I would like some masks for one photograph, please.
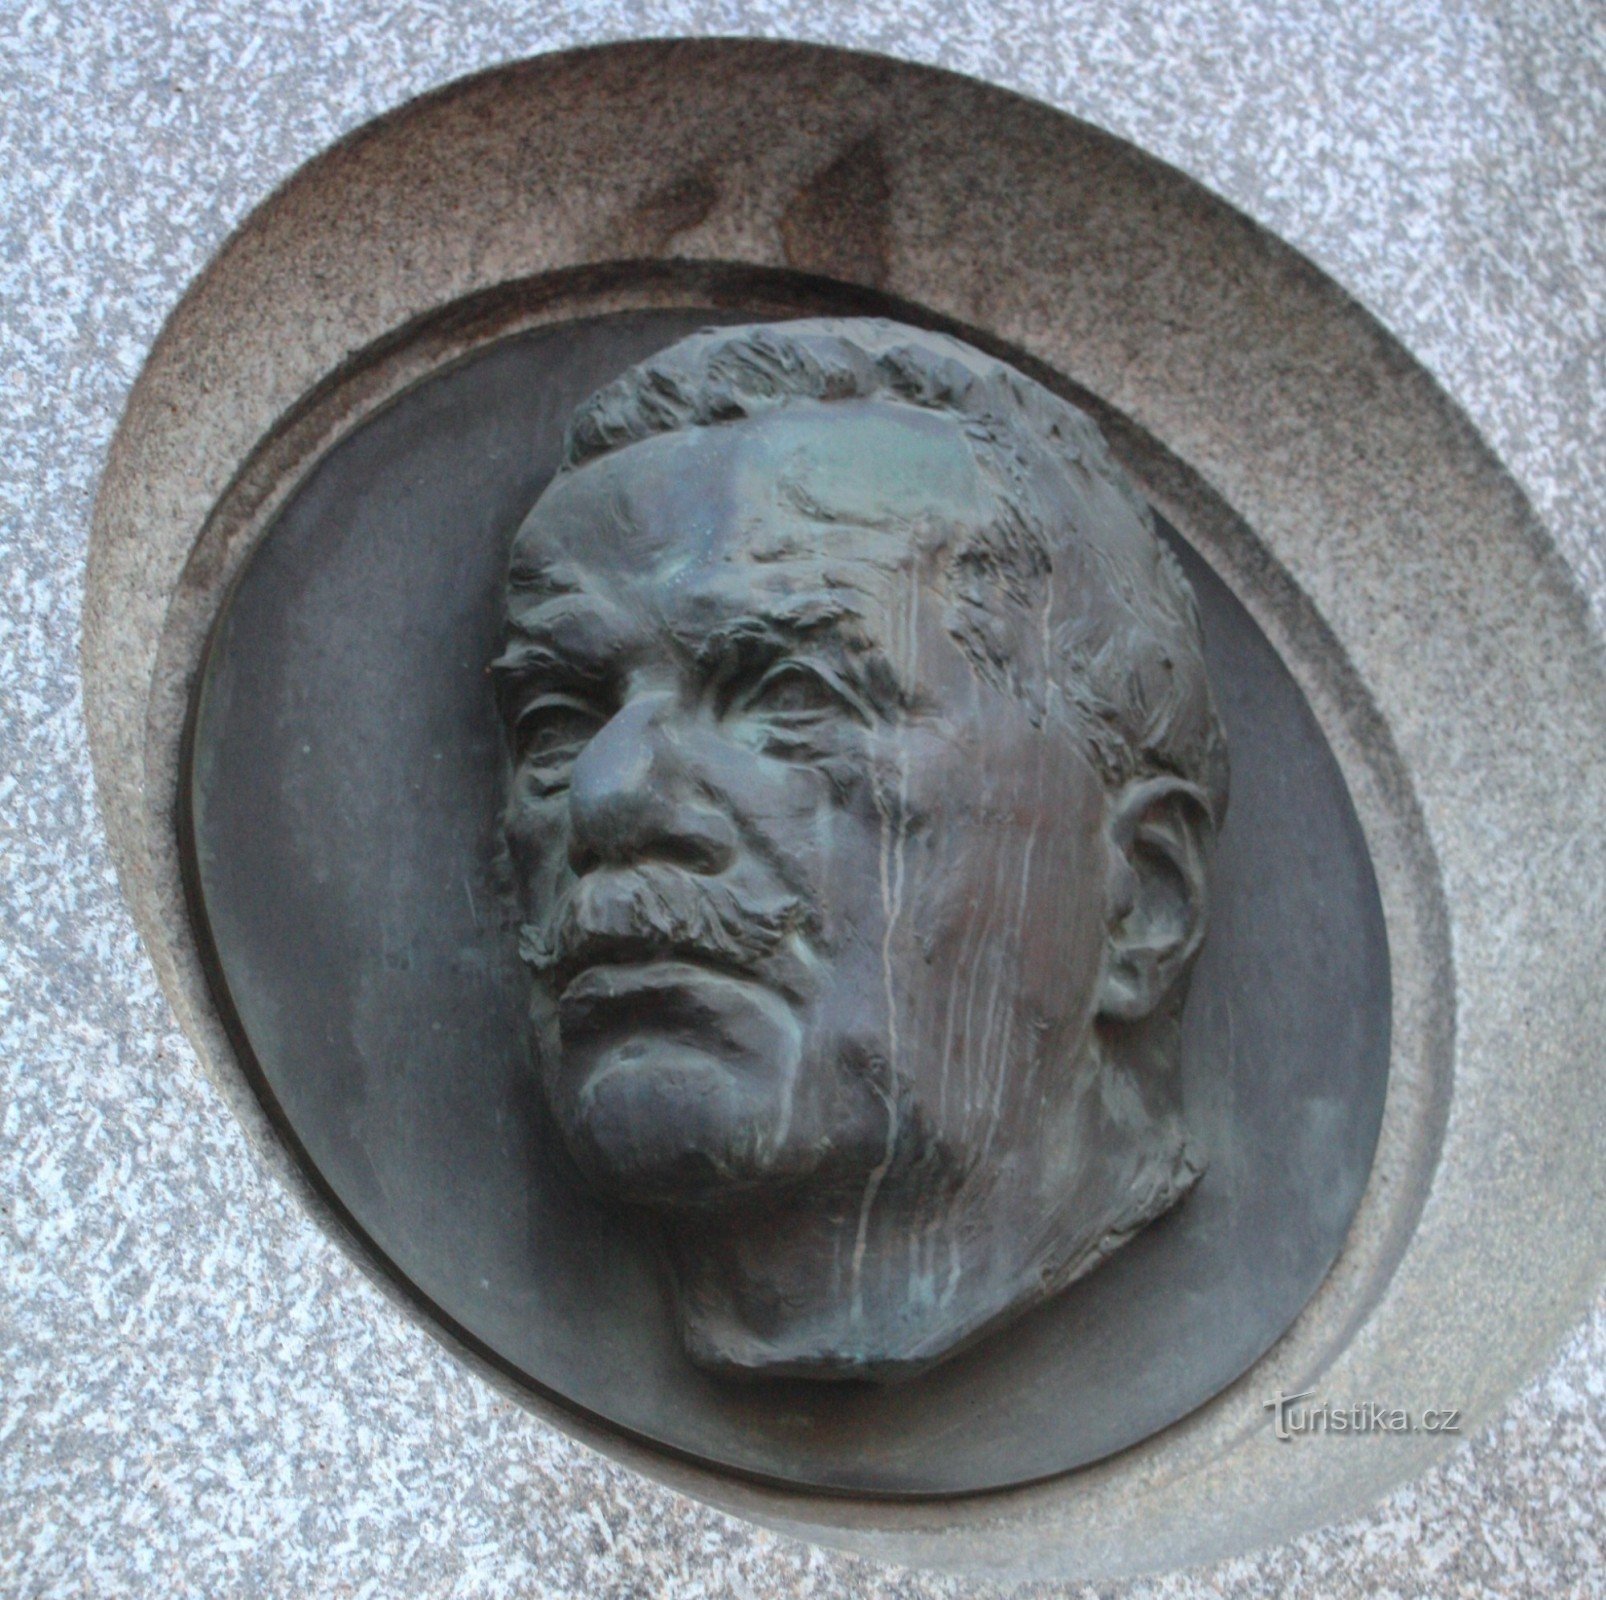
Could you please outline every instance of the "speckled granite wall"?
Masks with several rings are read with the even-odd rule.
[[[5,23],[3,324],[5,608],[0,620],[5,915],[0,916],[0,1278],[0,1584],[13,1593],[937,1595],[962,1587],[829,1555],[761,1533],[643,1482],[542,1427],[403,1319],[259,1164],[177,1033],[123,910],[97,823],[75,675],[80,576],[96,473],[128,388],[162,319],[232,226],[299,163],[345,130],[417,91],[499,60],[580,42],[665,33],[765,33],[845,43],[949,66],[1024,90],[1125,134],[1206,182],[1310,255],[1369,305],[1443,381],[1511,466],[1606,611],[1606,463],[1600,451],[1606,332],[1606,20],[1584,6],[1417,8],[1238,6],[586,6],[503,15],[491,6],[342,4],[10,9]],[[1126,1586],[1130,1596],[1606,1594],[1606,1302],[1542,1378],[1448,1464],[1358,1522],[1201,1572]]]

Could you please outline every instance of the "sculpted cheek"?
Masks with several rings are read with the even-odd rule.
[[[1026,1003],[1044,1019],[1074,1018],[1090,1009],[1103,947],[1105,882],[1104,791],[1085,759],[1062,739],[1051,734],[1041,739],[1041,757],[1021,833],[1020,868],[1026,912],[1019,924],[1019,980]]]
[[[1101,953],[1103,882],[1098,841],[1104,803],[1102,787],[1073,743],[1024,723],[1010,738],[995,724],[988,744],[955,741],[942,758],[928,761],[913,799],[924,812],[923,824],[911,832],[904,863],[903,933],[896,942],[907,1063],[940,1121],[991,1115],[1000,1086],[1025,1047],[1038,1054],[1031,1034],[1057,1040],[1079,1029],[1090,1012]]]
[[[567,859],[568,831],[566,821],[552,801],[523,797],[516,792],[506,815],[504,832],[524,916],[537,917],[546,914],[568,874]]]

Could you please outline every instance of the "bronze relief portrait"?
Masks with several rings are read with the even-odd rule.
[[[955,339],[876,319],[820,319],[707,329],[647,358],[590,396],[570,419],[557,472],[517,530],[507,574],[504,647],[492,667],[508,752],[503,828],[529,985],[528,1046],[541,1093],[587,1185],[662,1241],[686,1353],[714,1373],[893,1381],[919,1374],[1065,1288],[1186,1197],[1208,1161],[1180,1093],[1179,1018],[1209,917],[1212,855],[1227,803],[1228,765],[1191,588],[1090,418],[1018,370]]]

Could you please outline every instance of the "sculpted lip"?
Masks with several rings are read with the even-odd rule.
[[[581,1050],[594,1064],[596,1051],[610,1052],[631,1037],[646,1036],[677,1040],[722,1058],[779,1061],[795,1053],[798,1022],[789,1004],[761,981],[688,961],[670,958],[622,965],[595,965],[578,974],[563,990],[558,1003],[558,1019],[564,1050]]]
[[[551,971],[552,986],[561,1001],[572,993],[578,998],[588,995],[597,998],[653,986],[654,977],[674,972],[682,982],[702,977],[721,977],[751,983],[761,981],[758,974],[748,967],[698,949],[660,946],[642,940],[591,939]]]
[[[581,1004],[677,990],[689,984],[721,984],[751,986],[762,981],[752,972],[700,956],[688,956],[675,952],[624,960],[616,958],[594,959],[560,976],[559,1002]]]

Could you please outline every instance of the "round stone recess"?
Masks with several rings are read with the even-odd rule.
[[[1428,1463],[1451,1438],[1413,1431],[1318,1455],[1276,1441],[1266,1403],[1281,1391],[1483,1418],[1544,1359],[1600,1283],[1606,1224],[1591,1133],[1602,1121],[1595,833],[1606,777],[1592,757],[1606,723],[1601,644],[1548,536],[1477,436],[1403,350],[1308,264],[1164,165],[1061,114],[948,74],[809,46],[719,42],[620,45],[502,68],[406,106],[310,164],[244,225],[174,314],[135,389],[102,484],[87,579],[84,690],[102,802],[127,895],[182,1025],[265,1154],[319,1217],[361,1255],[375,1245],[432,1305],[398,1290],[396,1314],[422,1317],[518,1394],[547,1422],[649,1474],[772,1527],[908,1563],[1024,1577],[1104,1574],[1199,1561],[1343,1515]],[[1329,1055],[1373,1067],[1329,1084],[1337,1140],[1366,1184],[1324,1220],[1337,1259],[1271,1317],[1209,1379],[1176,1385],[1161,1352],[1188,1348],[1188,1326],[1107,1350],[1118,1383],[1099,1427],[1016,1375],[986,1398],[999,1432],[964,1473],[881,1449],[876,1420],[858,1421],[859,1460],[845,1472],[805,1455],[781,1418],[769,1434],[734,1416],[693,1437],[685,1393],[650,1419],[568,1393],[452,1304],[407,1251],[449,1247],[445,1221],[413,1213],[382,1237],[351,1140],[336,1164],[271,1068],[296,1053],[243,1001],[203,847],[191,882],[211,933],[198,938],[186,904],[180,827],[186,719],[205,664],[195,748],[206,749],[212,629],[224,641],[297,536],[336,566],[347,522],[308,518],[331,469],[553,337],[825,310],[882,312],[961,331],[1087,404],[1190,558],[1215,649],[1258,687],[1239,736],[1265,783],[1265,825],[1382,912],[1355,972],[1323,974],[1356,1040],[1387,1047],[1387,1077],[1365,1047]],[[1248,1326],[1236,1291],[1278,1287],[1275,1248],[1256,1266],[1246,1234],[1242,1270],[1162,1300],[1174,1322]],[[370,1134],[398,1109],[372,1094],[328,1120]],[[1257,1136],[1292,1178],[1335,1145],[1280,1152],[1274,1117]],[[1307,764],[1277,772],[1269,754],[1299,725]],[[1314,884],[1267,845],[1275,891]],[[528,1326],[516,1297],[490,1309],[506,1329]],[[1056,1360],[1072,1340],[1020,1328]],[[1262,951],[1272,987],[1290,951]],[[287,1152],[286,1125],[318,1179]],[[1109,1290],[1113,1315],[1140,1290]],[[483,917],[471,880],[461,913]],[[1029,1444],[1010,1416],[1039,1419]]]

